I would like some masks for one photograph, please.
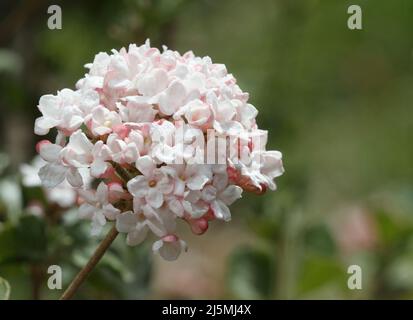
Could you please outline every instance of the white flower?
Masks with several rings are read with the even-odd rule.
[[[116,221],[116,227],[119,232],[123,233],[127,233],[127,237],[126,241],[128,245],[133,246],[137,245],[144,241],[147,235],[148,231],[148,227],[145,219],[141,216],[131,211],[127,211],[117,216]]]
[[[92,76],[98,76],[102,77],[106,74],[110,61],[110,57],[107,53],[101,52],[95,56],[93,63],[87,64],[86,67],[90,69],[89,71],[89,75]]]
[[[135,142],[128,139],[122,139],[116,134],[110,134],[107,140],[107,145],[110,151],[111,157],[112,160],[120,164],[127,163],[132,163],[136,161],[139,156],[139,146]]]
[[[56,95],[45,95],[40,98],[38,107],[43,116],[35,120],[35,133],[41,135],[47,134],[51,128],[57,127],[68,133],[73,132],[81,126],[84,120],[84,113],[94,106],[98,103],[98,93],[89,90],[79,91],[73,91],[69,89],[63,89]]]
[[[75,130],[83,123],[82,111],[75,101],[78,97],[76,92],[68,89],[64,89],[55,96],[49,94],[41,97],[39,103],[38,107],[43,116],[37,119],[35,123],[35,133],[42,135],[47,134],[51,128],[56,127],[69,130],[70,131]]]
[[[155,253],[160,253],[161,257],[168,261],[173,261],[178,258],[182,251],[187,251],[187,245],[184,241],[180,239],[175,235],[167,235],[157,241],[153,244],[152,249]]]
[[[56,144],[53,144],[48,141],[41,141],[38,145],[39,155],[47,162],[39,171],[39,176],[43,184],[47,188],[51,188],[55,187],[61,183],[66,179],[74,187],[79,187],[83,185],[83,180],[77,168],[73,167],[67,166],[63,164],[61,155],[62,147]]]
[[[98,177],[104,173],[108,168],[109,166],[107,162],[110,158],[110,151],[108,146],[101,141],[98,141],[94,144],[90,141],[84,133],[79,130],[71,134],[68,144],[61,150],[62,157],[65,163],[75,168],[86,167],[90,167],[91,176]]]
[[[165,115],[173,115],[180,107],[184,105],[187,97],[186,87],[181,82],[177,81],[173,81],[169,86],[164,92],[160,94],[159,99],[159,111]]]
[[[176,227],[175,217],[165,210],[156,211],[151,207],[146,204],[144,200],[135,198],[133,211],[128,211],[121,214],[116,217],[116,227],[119,232],[127,233],[127,244],[133,246],[137,245],[145,239],[149,230],[159,237],[162,237],[174,231]]]
[[[92,220],[92,234],[95,235],[99,234],[106,223],[106,220],[115,220],[117,215],[120,213],[120,210],[114,207],[109,201],[109,189],[107,185],[102,181],[98,186],[96,191],[86,190],[79,189],[79,195],[86,201],[79,207],[79,213],[82,218],[87,218]]]
[[[202,193],[199,191],[189,191],[185,193],[185,196],[182,200],[182,204],[185,213],[189,214],[190,217],[196,219],[201,217],[207,213],[209,209],[209,204],[202,199],[201,197]],[[171,208],[172,208],[170,204],[169,204]]]
[[[238,199],[241,198],[242,188],[236,185],[232,185],[228,184],[228,176],[225,171],[222,173],[216,173],[212,184],[205,187],[202,191],[202,199],[208,203],[210,203],[211,208],[216,218],[227,221],[231,220],[231,215],[230,211],[228,207],[230,205]]]
[[[90,126],[91,132],[95,135],[99,136],[111,133],[113,130],[113,128],[122,124],[122,121],[120,116],[117,112],[108,110],[108,109],[102,106],[99,106],[93,109],[91,118],[90,122]]]
[[[127,233],[127,244],[133,246],[142,242],[146,238],[148,230],[150,230],[161,239],[154,243],[152,248],[155,253],[159,253],[165,260],[171,261],[177,259],[181,252],[187,250],[186,243],[178,238],[173,232],[176,230],[176,223],[174,217],[166,210],[159,210],[159,212],[155,212],[151,215],[144,211],[137,213],[129,211],[117,216],[116,221],[116,227],[119,232]],[[136,209],[140,212],[140,208],[134,208]]]
[[[183,190],[184,192],[186,186],[190,190],[201,190],[205,185],[208,182],[212,179],[212,173],[211,166],[207,165],[191,164],[185,165],[172,165],[165,167],[165,172],[167,172],[174,177],[175,189],[174,193],[177,195],[183,195]]]
[[[135,197],[140,198],[144,198],[149,205],[154,208],[160,208],[164,201],[164,195],[172,192],[173,186],[171,179],[161,170],[157,168],[154,160],[148,156],[143,156],[138,159],[136,163],[136,167],[142,174],[135,177],[127,183],[127,187],[130,193]]]
[[[171,122],[167,121],[162,121],[159,123],[156,122],[152,124],[150,131],[152,146],[150,153],[153,158],[158,162],[162,163],[172,163],[175,158],[174,149],[174,143],[173,139],[176,128]]]
[[[271,190],[275,190],[276,186],[273,180],[277,177],[281,176],[284,172],[284,168],[282,162],[282,154],[278,151],[273,150],[271,151],[265,151],[260,154],[261,158],[260,163],[261,161],[261,166],[260,171],[266,179],[265,184],[268,185]]]
[[[174,119],[180,119],[182,115],[184,116],[187,121],[189,125],[199,128],[208,128],[208,127],[212,121],[212,117],[213,113],[209,105],[205,103],[198,99],[189,102],[177,111],[174,115]]]
[[[143,96],[152,97],[165,89],[168,85],[169,80],[168,79],[168,73],[163,69],[154,68],[148,73],[144,75],[137,80],[136,88],[137,87],[139,93]]]
[[[145,102],[141,102],[141,96],[131,96],[125,98],[126,102],[126,106],[121,103],[118,103],[117,106],[119,110],[119,113],[122,118],[122,121],[127,122],[140,123],[144,123],[151,122],[155,120],[155,116],[157,112],[153,107],[153,105]]]
[[[248,177],[248,183],[250,183],[258,189],[262,190],[268,187],[269,189],[274,190],[277,188],[273,180],[277,177],[281,176],[284,172],[282,161],[282,154],[277,151],[255,151],[251,153],[251,161],[248,165],[241,162],[238,164],[240,175],[244,177]]]

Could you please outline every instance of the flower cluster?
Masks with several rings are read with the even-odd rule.
[[[58,131],[55,143],[45,140],[38,142],[37,151],[47,163],[38,172],[45,187],[53,188],[65,180],[78,190],[81,217],[92,219],[92,232],[97,235],[108,220],[114,220],[118,231],[127,234],[128,245],[136,245],[143,241],[150,231],[159,239],[153,244],[153,250],[169,261],[176,259],[187,246],[176,233],[176,221],[185,220],[195,234],[203,234],[207,229],[210,221],[216,219],[230,221],[231,215],[228,206],[241,197],[243,190],[261,194],[267,189],[275,189],[274,178],[283,174],[281,153],[277,151],[265,151],[267,132],[258,128],[255,119],[258,113],[255,107],[248,103],[248,95],[239,88],[233,75],[227,72],[225,65],[212,63],[209,57],[196,57],[191,51],[181,55],[164,47],[162,51],[151,47],[148,40],[143,46],[130,45],[128,49],[113,50],[112,54],[100,53],[95,56],[93,63],[85,65],[90,71],[76,83],[76,90],[64,89],[53,95],[42,96],[38,106],[42,114],[35,122],[35,134],[46,135],[52,127]],[[89,171],[90,176],[97,180],[97,188],[85,188],[80,169]]]

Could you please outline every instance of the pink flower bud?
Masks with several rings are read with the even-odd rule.
[[[124,139],[129,135],[130,129],[130,128],[123,124],[119,125],[117,125],[113,127],[113,132],[114,132],[120,137],[118,138]]]
[[[46,139],[39,141],[36,145],[35,150],[36,148],[36,152],[40,154],[40,151],[43,146],[52,143],[48,140],[44,140]]]

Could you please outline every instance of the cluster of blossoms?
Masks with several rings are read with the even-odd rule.
[[[113,50],[112,54],[100,53],[95,56],[93,63],[85,65],[90,71],[76,83],[76,90],[64,89],[53,95],[42,96],[38,106],[42,114],[35,122],[35,134],[46,135],[52,127],[58,131],[55,143],[45,140],[38,142],[37,150],[46,163],[38,172],[45,187],[52,188],[66,180],[77,190],[81,216],[92,220],[92,234],[98,234],[109,219],[115,221],[118,232],[127,234],[128,245],[136,245],[143,241],[150,231],[159,239],[153,245],[153,250],[168,260],[175,260],[186,246],[176,233],[176,220],[185,220],[196,235],[207,231],[209,221],[216,219],[230,221],[231,215],[228,206],[241,197],[242,190],[260,193],[276,188],[273,179],[283,173],[281,153],[277,151],[265,151],[267,132],[259,129],[255,121],[257,109],[247,102],[249,95],[241,90],[232,74],[227,73],[225,65],[212,63],[209,57],[196,57],[191,51],[181,55],[164,47],[162,51],[151,47],[148,40],[143,46],[130,45],[128,49]],[[86,188],[79,169],[86,170],[96,181],[95,188]]]

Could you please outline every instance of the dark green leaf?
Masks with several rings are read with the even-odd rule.
[[[252,248],[245,247],[237,250],[230,259],[228,270],[228,278],[230,291],[237,299],[265,299],[270,297],[273,290],[274,277],[275,273],[275,264],[272,257],[270,255],[263,251]]]
[[[47,253],[47,241],[44,221],[37,217],[28,215],[20,218],[17,224],[6,224],[4,228],[0,233],[0,264],[5,263],[19,261],[38,262],[43,260]]]

